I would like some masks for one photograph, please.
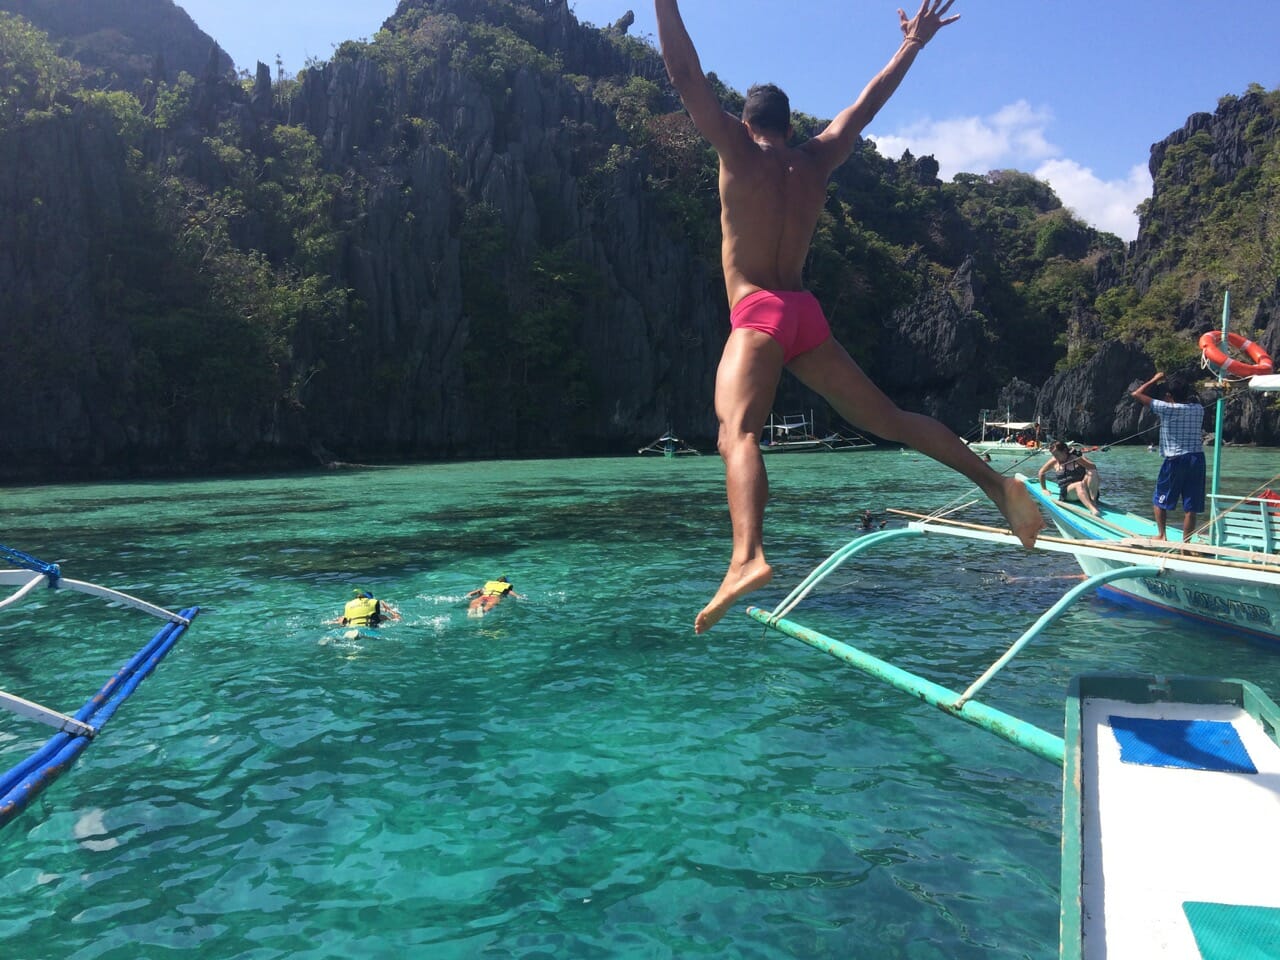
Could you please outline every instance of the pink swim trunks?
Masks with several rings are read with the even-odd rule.
[[[731,312],[731,325],[733,329],[745,328],[764,332],[784,348],[784,365],[797,356],[818,346],[831,336],[830,328],[818,300],[809,291],[779,291],[759,290],[742,299]]]

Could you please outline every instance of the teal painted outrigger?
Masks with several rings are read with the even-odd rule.
[[[1148,956],[1225,960],[1280,956],[1280,886],[1267,876],[1254,887],[1208,882],[1240,871],[1240,861],[1257,860],[1267,872],[1280,855],[1280,708],[1255,686],[1240,680],[1149,676],[1089,675],[1076,678],[1069,689],[1062,738],[974,699],[983,686],[1081,597],[1100,587],[1133,578],[1159,580],[1168,574],[1162,566],[1133,564],[1093,575],[1074,587],[1016,639],[1007,652],[962,692],[953,691],[786,617],[822,579],[853,557],[899,539],[937,534],[1016,544],[1012,534],[928,518],[897,530],[863,536],[836,551],[771,612],[750,606],[748,615],[769,628],[821,650],[863,672],[1063,768],[1063,807],[1060,959],[1064,960]],[[1206,819],[1204,809],[1220,808],[1218,817],[1239,820],[1244,829],[1268,841],[1255,840],[1247,851],[1212,843],[1181,871],[1164,869],[1167,876],[1137,883],[1123,881],[1127,859],[1142,869],[1172,837],[1190,849],[1189,832]],[[1242,783],[1249,774],[1237,768],[1212,766],[1219,742],[1234,736],[1264,776]],[[1102,845],[1102,822],[1117,836],[1134,836],[1141,852],[1118,859]],[[1167,838],[1145,836],[1163,822],[1150,811],[1162,807],[1184,815]],[[1135,742],[1149,754],[1153,743],[1161,747],[1156,759],[1129,760],[1123,755]],[[1075,552],[1075,543],[1046,537],[1040,548]],[[1150,790],[1149,803],[1130,814],[1123,799],[1139,797]],[[1205,728],[1211,730],[1208,741],[1188,734]],[[1272,807],[1250,807],[1259,799]]]

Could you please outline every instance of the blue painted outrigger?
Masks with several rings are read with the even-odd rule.
[[[15,549],[0,545],[0,558],[17,565],[17,569],[0,570],[0,585],[19,587],[13,594],[0,602],[0,609],[14,604],[39,588],[72,590],[129,606],[166,621],[149,642],[123,665],[75,714],[69,715],[0,690],[0,709],[53,727],[58,731],[33,753],[0,775],[0,828],[7,824],[74,763],[120,706],[174,646],[200,610],[194,606],[175,613],[119,591],[63,577],[59,565],[42,561]]]

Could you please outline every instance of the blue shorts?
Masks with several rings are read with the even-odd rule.
[[[1203,453],[1192,453],[1164,459],[1160,469],[1153,498],[1153,505],[1166,510],[1175,507],[1180,499],[1183,511],[1190,513],[1203,513],[1205,505],[1205,457]]]

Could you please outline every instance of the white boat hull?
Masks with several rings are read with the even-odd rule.
[[[1160,578],[1138,578],[1115,581],[1099,588],[1099,592],[1114,600],[1136,604],[1248,635],[1280,645],[1280,585],[1242,581],[1238,578],[1181,571],[1167,571]],[[1131,560],[1076,555],[1083,572],[1088,576],[1136,564]]]
[[[1039,447],[1028,447],[1024,445],[1013,443],[975,441],[968,444],[971,450],[979,456],[988,455],[993,458],[1021,460],[1048,456],[1047,450]]]
[[[1098,588],[1100,593],[1109,598],[1229,630],[1275,645],[1280,645],[1280,563],[1274,555],[1245,554],[1255,562],[1238,562],[1233,558],[1179,553],[1176,541],[1166,545],[1143,539],[1151,522],[1109,511],[1095,521],[1077,507],[1063,505],[1031,483],[1027,486],[1048,511],[1061,536],[1082,544],[1073,554],[1082,571],[1090,577],[1115,569],[1152,564],[1163,567],[1160,576],[1116,580]],[[1147,543],[1147,547],[1125,550],[1124,543]]]

